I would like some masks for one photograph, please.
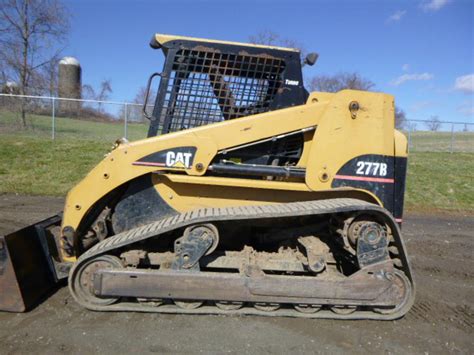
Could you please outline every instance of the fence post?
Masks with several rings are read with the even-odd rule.
[[[55,140],[55,98],[53,97],[51,98],[52,106],[52,140]]]
[[[411,124],[408,129],[408,148],[410,152],[411,150],[411,128],[412,130]]]
[[[451,140],[450,149],[450,153],[453,153],[453,149],[454,137],[454,123],[452,123],[451,132]]]
[[[128,115],[128,103],[125,103],[125,109],[124,126],[124,138],[128,139],[127,138],[127,131]]]

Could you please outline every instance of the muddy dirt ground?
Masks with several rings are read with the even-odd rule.
[[[61,288],[42,304],[26,314],[0,313],[0,354],[43,353],[217,353],[368,353],[474,353],[474,257],[474,217],[470,215],[458,215],[440,214],[435,215],[407,214],[404,225],[404,234],[417,283],[416,304],[405,318],[393,322],[367,321],[342,321],[255,317],[164,315],[154,314],[124,313],[95,313],[81,308],[71,299],[66,288]],[[62,207],[62,199],[55,198],[0,195],[0,235],[59,211]]]

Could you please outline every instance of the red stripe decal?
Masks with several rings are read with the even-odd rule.
[[[163,163],[146,162],[135,162],[133,163],[132,164],[132,165],[149,166],[167,166]]]
[[[394,180],[395,179],[370,177],[341,175],[335,175],[334,178],[337,179],[347,180],[362,181],[374,182],[389,183],[394,183]]]

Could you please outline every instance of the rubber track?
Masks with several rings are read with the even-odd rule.
[[[414,284],[399,227],[388,211],[381,207],[358,199],[342,198],[288,203],[281,204],[198,209],[173,216],[117,234],[97,244],[83,254],[72,267],[69,276],[69,286],[71,293],[77,302],[90,309],[98,311],[126,311],[199,314],[248,314],[270,316],[280,316],[314,318],[355,319],[397,319],[404,315],[410,308],[414,300]],[[360,211],[375,213],[383,217],[391,229],[398,248],[401,252],[399,257],[403,265],[403,271],[410,281],[412,288],[410,298],[405,306],[397,312],[389,315],[384,315],[370,311],[357,311],[349,315],[339,315],[325,309],[313,314],[302,313],[291,309],[282,309],[270,312],[260,311],[250,307],[246,307],[233,311],[222,310],[214,306],[204,306],[191,310],[186,310],[170,304],[154,307],[139,303],[123,302],[106,306],[99,306],[81,303],[75,295],[72,281],[76,271],[80,265],[88,260],[116,249],[121,248],[176,229],[199,223],[210,223],[218,221],[229,221],[265,219],[341,213],[348,212],[362,212]]]

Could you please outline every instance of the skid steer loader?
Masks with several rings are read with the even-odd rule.
[[[150,44],[152,48],[161,49],[165,55],[164,70],[149,77],[148,92],[153,79],[159,79],[159,89],[150,119],[148,138],[132,142],[121,139],[99,164],[69,192],[62,214],[0,238],[0,309],[8,311],[24,311],[40,301],[58,281],[67,278],[71,294],[78,303],[93,311],[136,311],[202,314],[212,313],[350,319],[393,319],[404,316],[414,301],[414,284],[400,229],[402,218],[407,160],[407,141],[394,127],[394,101],[392,96],[381,93],[346,90],[335,93],[307,92],[303,86],[302,65],[315,63],[317,55],[311,54],[302,62],[296,49],[156,34]]]

